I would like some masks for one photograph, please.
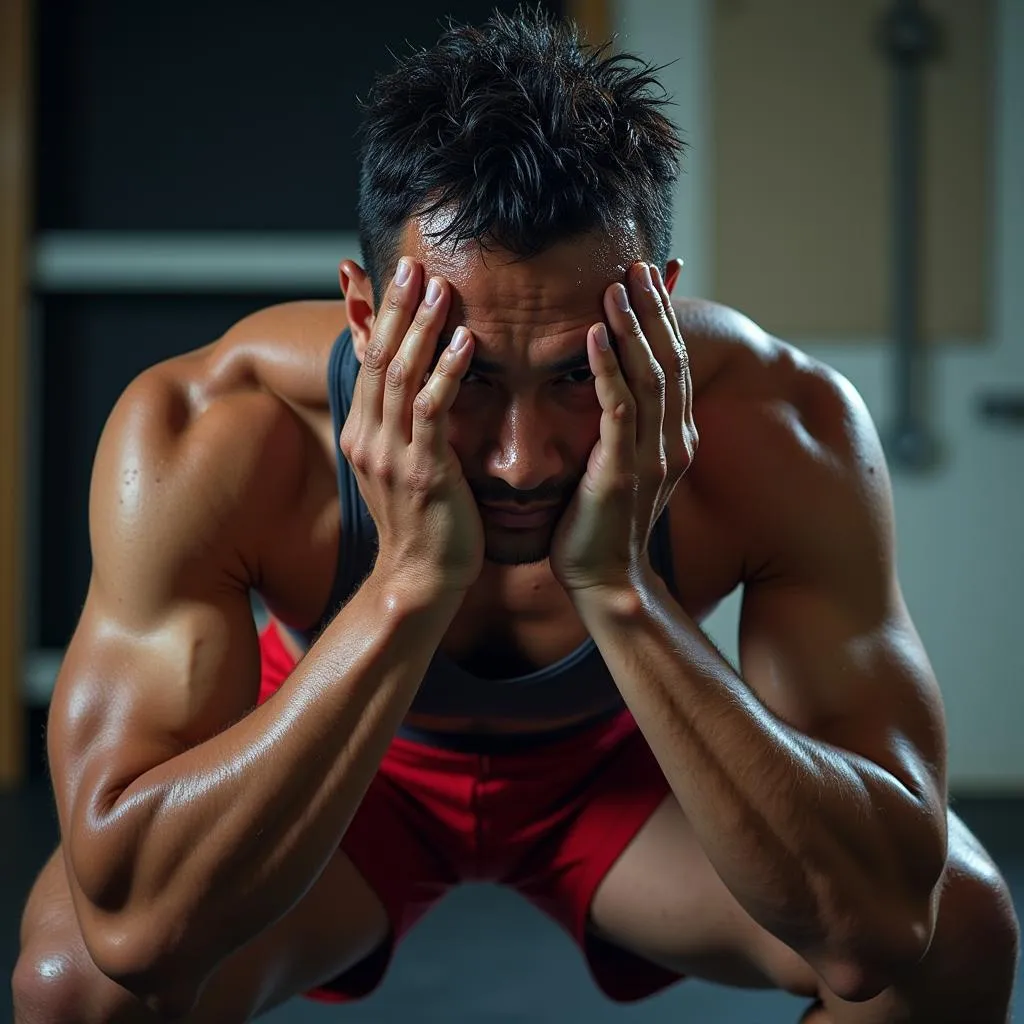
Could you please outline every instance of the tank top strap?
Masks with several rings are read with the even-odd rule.
[[[328,396],[332,417],[341,523],[335,576],[328,604],[315,628],[301,635],[307,644],[314,639],[358,588],[371,571],[377,554],[377,534],[375,525],[360,492],[356,475],[340,450],[340,434],[351,409],[355,385],[360,365],[355,355],[350,328],[346,327],[332,347],[329,359],[327,376]]]
[[[667,506],[654,525],[649,541],[649,558],[652,567],[664,581],[670,593],[678,598],[673,560],[673,549],[671,535],[669,510]]]

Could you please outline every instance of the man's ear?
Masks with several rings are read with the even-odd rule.
[[[344,259],[339,266],[339,280],[346,307],[348,325],[352,334],[354,351],[359,362],[362,362],[372,331],[375,315],[374,295],[370,280],[365,270],[353,261]]]
[[[683,265],[683,261],[679,259],[673,259],[668,262],[664,270],[663,279],[667,290],[671,296],[682,269]]]

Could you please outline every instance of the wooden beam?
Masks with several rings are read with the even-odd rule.
[[[28,167],[29,162],[30,0],[0,0],[0,788],[11,788],[23,782],[25,771],[25,716],[22,697],[22,524],[24,490],[22,469],[24,366],[22,355],[26,317],[26,271],[25,260],[29,202]]]
[[[566,16],[577,23],[585,40],[594,47],[609,41],[615,29],[611,0],[566,0],[565,7]]]

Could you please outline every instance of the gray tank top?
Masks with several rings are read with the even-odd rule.
[[[592,639],[588,638],[581,646],[556,663],[525,675],[501,678],[481,678],[465,670],[439,650],[435,653],[412,705],[412,711],[431,715],[476,718],[493,717],[517,720],[569,717],[588,713],[592,721],[623,709],[623,699]],[[354,473],[338,447],[337,456],[338,485],[342,526],[335,579],[331,596],[320,622],[308,631],[289,630],[305,649],[371,573],[377,550],[377,532]],[[339,436],[350,407],[359,365],[355,355],[350,331],[346,329],[333,345],[328,368],[328,385],[335,437]],[[652,531],[649,552],[652,566],[675,594],[667,513],[663,513]],[[404,727],[399,734],[438,746],[451,746],[450,738]],[[495,664],[493,675],[501,676],[501,664]],[[468,749],[479,746],[470,740]]]

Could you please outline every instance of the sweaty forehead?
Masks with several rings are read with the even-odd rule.
[[[472,240],[454,247],[449,243],[438,243],[425,236],[432,228],[419,219],[411,221],[405,232],[403,253],[423,263],[426,276],[443,276],[452,286],[453,300],[449,323],[452,328],[461,322],[482,335],[507,336],[527,329],[531,334],[558,335],[578,327],[584,329],[602,317],[602,297],[609,284],[623,280],[629,267],[644,255],[635,224],[626,221],[618,231],[596,232],[564,241],[529,259],[517,258],[499,250],[488,251]]]

